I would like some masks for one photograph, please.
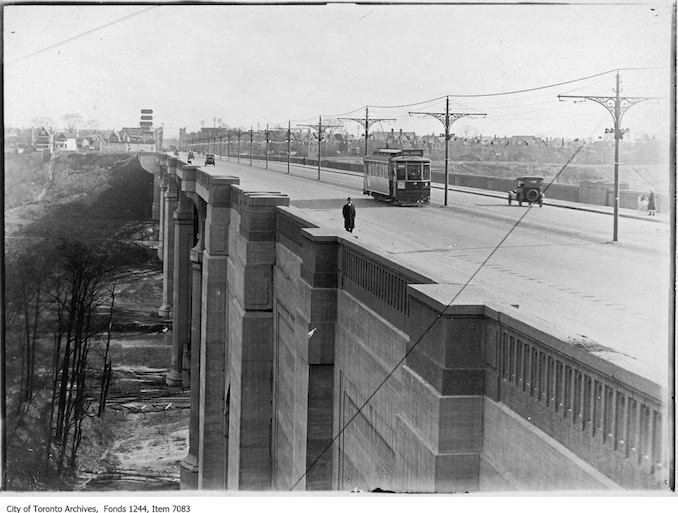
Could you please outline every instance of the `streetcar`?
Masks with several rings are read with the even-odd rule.
[[[363,185],[363,194],[372,196],[376,199],[402,206],[420,206],[430,203],[431,171],[431,160],[423,156],[424,149],[391,149],[387,148],[377,150],[371,155],[364,158]]]

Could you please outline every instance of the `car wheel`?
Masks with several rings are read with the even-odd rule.
[[[533,202],[537,200],[539,196],[539,192],[535,189],[532,189],[527,192],[526,197],[528,201]]]

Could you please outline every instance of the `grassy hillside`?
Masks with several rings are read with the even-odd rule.
[[[142,221],[149,218],[152,201],[153,177],[141,167],[135,157],[125,154],[60,154],[51,161],[44,161],[36,154],[7,156],[5,160],[6,170],[5,199],[6,205],[5,218],[7,235],[15,235],[20,231],[24,236],[39,237],[75,237],[79,233],[89,237],[106,237],[126,223],[132,221]]]
[[[40,154],[34,153],[30,154],[6,154],[4,161],[5,199],[5,208],[10,209],[36,202],[40,193],[48,183],[49,161],[45,161]]]
[[[143,364],[161,367],[153,375],[154,398],[164,394],[164,369],[169,365],[171,345],[162,334],[168,326],[157,318],[157,305],[161,303],[162,273],[153,244],[138,244],[138,233],[149,233],[154,177],[142,168],[135,157],[127,154],[62,154],[49,162],[35,154],[6,156],[6,212],[5,260],[7,271],[5,302],[6,387],[8,444],[7,457],[7,487],[12,490],[73,490],[82,480],[81,470],[95,474],[122,464],[112,450],[126,416],[123,410],[130,394],[140,394],[150,387],[144,369],[131,368],[140,337],[149,335]],[[48,433],[55,433],[55,418],[49,414],[55,375],[67,382],[79,368],[83,374],[75,386],[84,390],[82,437],[76,466],[60,473],[56,462],[60,444]],[[143,435],[157,446],[154,459],[170,444],[169,437],[177,438],[165,465],[153,461],[150,472],[167,474],[159,485],[178,489],[178,471],[174,463],[185,450],[188,419],[179,412],[172,413],[178,420],[169,435],[153,440],[147,429]],[[110,409],[105,418],[96,417],[105,353],[113,370],[112,385],[109,391]],[[112,306],[111,352],[106,353],[106,330]],[[159,429],[166,418],[157,416],[152,430]],[[134,418],[127,430],[135,430],[142,422]],[[58,390],[55,394],[71,403],[72,397]],[[55,355],[71,364],[55,366]],[[129,351],[120,341],[134,340]],[[65,336],[73,346],[66,351]],[[75,426],[73,416],[64,426]],[[70,430],[71,442],[77,435]]]

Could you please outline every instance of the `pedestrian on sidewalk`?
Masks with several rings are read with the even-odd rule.
[[[648,215],[653,216],[656,214],[656,209],[654,195],[653,191],[651,191],[649,195],[648,202]]]
[[[353,205],[350,197],[347,197],[347,203],[343,207],[342,212],[344,220],[344,225],[347,232],[352,232],[354,228],[354,222],[356,214],[354,205]]]

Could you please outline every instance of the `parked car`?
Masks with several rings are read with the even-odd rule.
[[[215,158],[214,154],[209,154],[209,153],[205,155],[205,166],[210,165],[215,165]]]
[[[508,192],[508,204],[511,205],[513,201],[517,201],[521,207],[524,201],[530,204],[537,203],[542,208],[544,196],[542,190],[543,177],[524,176],[516,179],[516,187],[512,190]]]

